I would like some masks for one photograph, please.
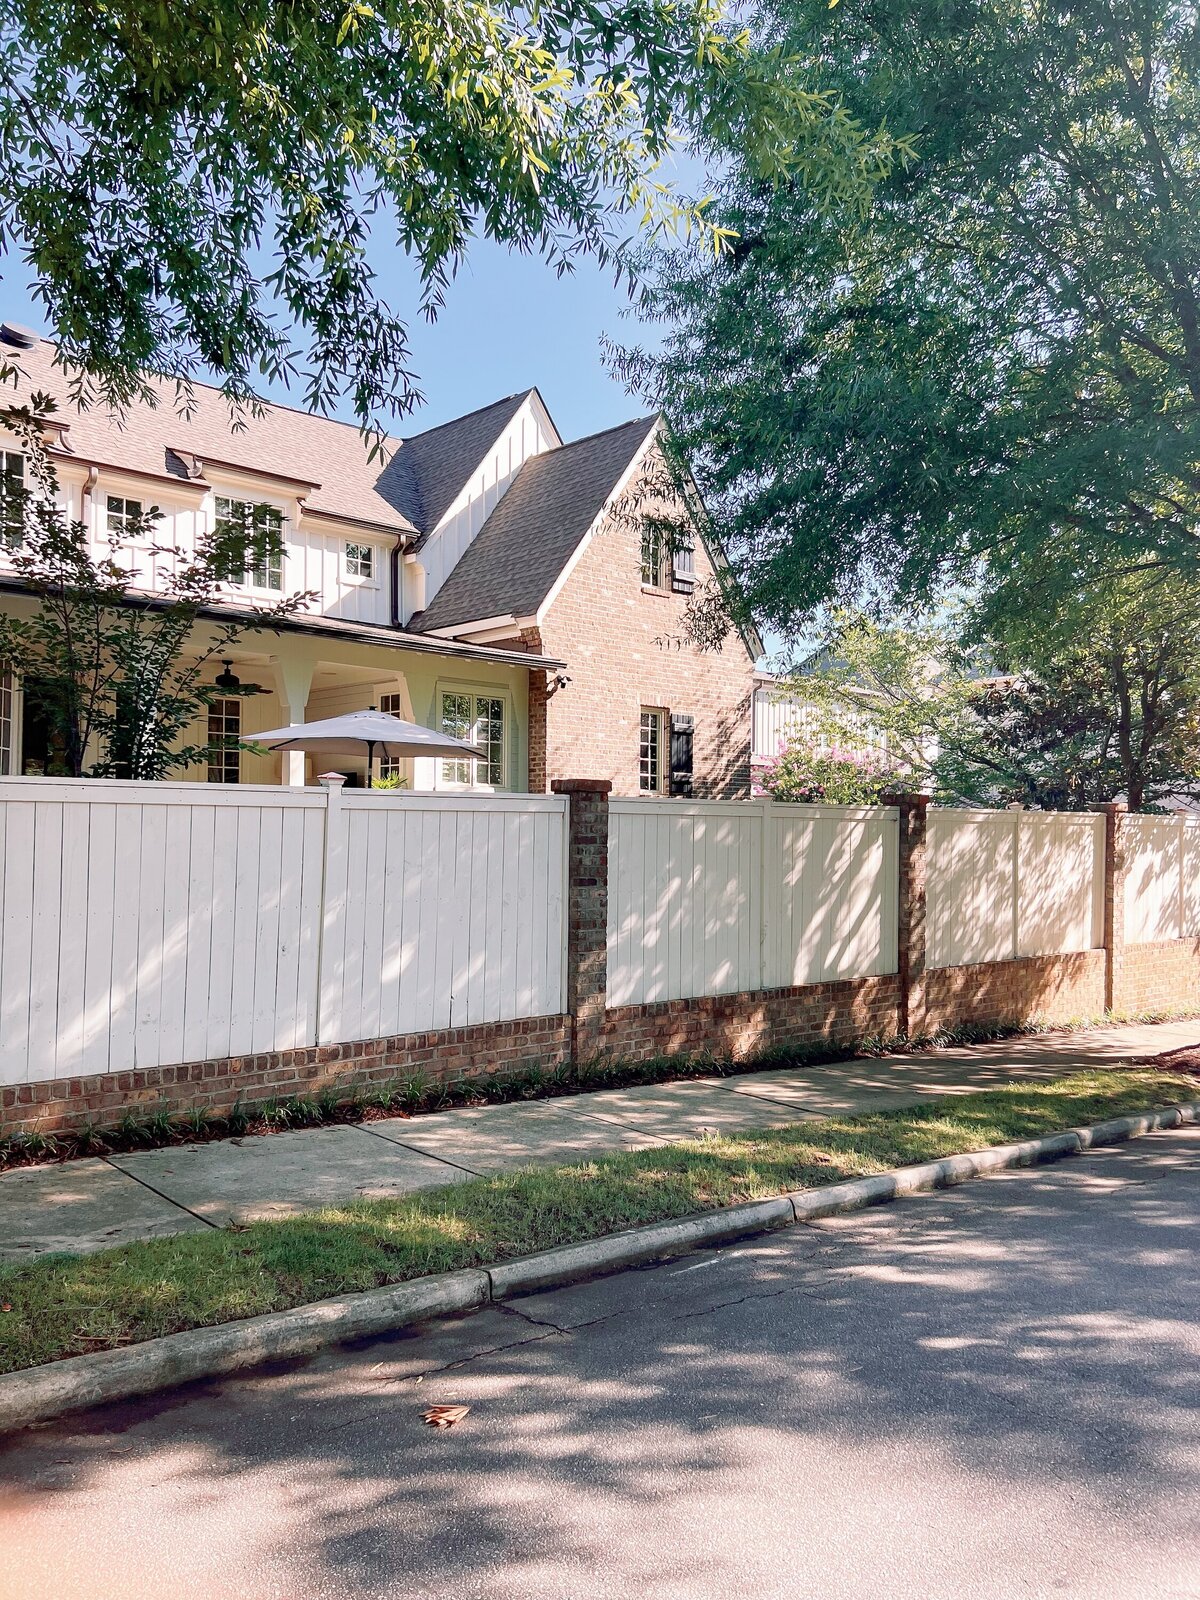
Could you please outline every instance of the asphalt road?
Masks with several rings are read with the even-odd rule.
[[[949,1596],[1200,1597],[1200,1129],[1145,1139],[1033,1173],[1004,1174],[951,1191],[573,1288],[254,1378],[207,1386],[29,1431],[0,1452],[0,1595],[3,1599],[338,1600],[342,1597],[635,1600],[938,1600]],[[467,1420],[444,1434],[421,1425],[421,1410],[439,1401],[470,1404]]]

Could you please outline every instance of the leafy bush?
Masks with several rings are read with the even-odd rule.
[[[824,749],[804,737],[781,742],[780,754],[757,773],[757,787],[776,801],[813,804],[860,805],[877,805],[886,791],[896,786],[896,774],[883,753],[849,749],[833,746]]]

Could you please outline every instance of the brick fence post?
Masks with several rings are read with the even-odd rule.
[[[551,791],[568,796],[568,860],[566,1008],[571,1018],[572,1059],[577,1066],[599,1054],[606,1006],[609,802],[612,785],[607,779],[553,779]]]
[[[902,1034],[915,1037],[924,1031],[926,1024],[925,974],[926,970],[926,908],[928,795],[898,793],[883,796],[883,803],[899,809],[898,888],[898,939],[899,1027]]]
[[[1107,1013],[1118,1009],[1122,1004],[1124,991],[1125,945],[1125,905],[1127,874],[1125,824],[1128,808],[1125,802],[1113,801],[1101,806],[1105,820],[1103,920],[1103,942],[1105,957],[1104,1003]]]

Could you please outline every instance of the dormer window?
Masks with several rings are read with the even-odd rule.
[[[345,547],[345,569],[348,576],[370,581],[375,575],[375,550],[370,544],[348,543]]]
[[[275,506],[217,496],[215,500],[217,522],[232,524],[244,540],[245,557],[244,580],[247,585],[261,589],[282,591],[283,557],[283,512]]]
[[[24,456],[18,452],[0,450],[0,542],[9,549],[16,549],[24,542],[24,509],[25,495],[24,472]]]

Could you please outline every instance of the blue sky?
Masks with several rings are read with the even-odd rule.
[[[560,278],[537,257],[522,256],[485,241],[476,241],[466,264],[450,288],[445,309],[431,325],[417,314],[418,297],[411,268],[404,257],[380,249],[376,258],[382,297],[410,322],[414,363],[426,404],[393,428],[399,434],[410,434],[537,384],[565,439],[576,438],[637,416],[646,409],[607,374],[600,357],[600,337],[605,332],[636,342],[640,337],[637,323],[620,315],[628,297],[589,259],[580,260],[573,276]],[[2,261],[0,315],[47,332],[38,307],[27,291],[24,266],[12,256]],[[272,388],[268,395],[292,404],[302,403],[295,393]]]

